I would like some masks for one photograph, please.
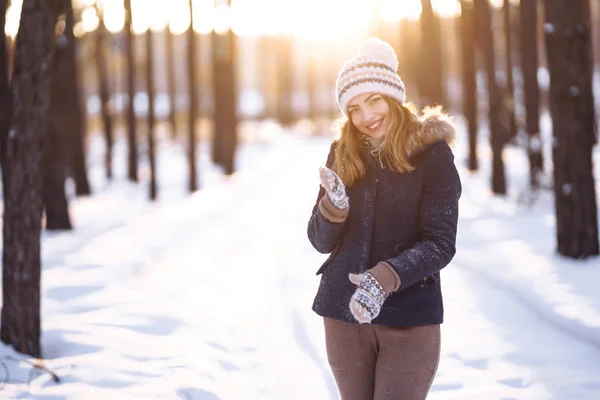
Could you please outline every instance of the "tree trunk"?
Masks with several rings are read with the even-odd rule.
[[[151,200],[155,200],[157,197],[156,162],[155,157],[155,142],[154,138],[155,132],[155,117],[154,106],[155,96],[153,58],[153,31],[149,28],[146,32],[145,36],[146,42],[146,74],[148,98],[148,112],[147,116],[148,134],[148,155],[150,171],[150,177],[149,196]]]
[[[7,137],[10,127],[10,122],[12,110],[12,101],[10,89],[9,72],[9,63],[10,61],[6,35],[4,29],[0,29],[0,115],[0,166],[4,164]],[[0,27],[4,27],[6,22],[5,18],[8,5],[8,0],[0,0]]]
[[[461,11],[462,9],[461,22],[462,63],[463,75],[463,102],[464,114],[468,124],[469,149],[468,160],[468,170],[473,171],[478,170],[477,146],[478,114],[477,99],[476,65],[475,47],[475,17],[472,3],[464,0],[461,0]]]
[[[46,230],[71,230],[72,226],[68,210],[68,204],[65,192],[66,164],[69,133],[78,131],[77,126],[77,120],[69,102],[65,101],[71,94],[73,75],[69,49],[70,45],[67,30],[69,25],[66,21],[70,9],[72,14],[71,0],[59,0],[61,7],[59,20],[65,21],[63,32],[57,32],[53,62],[51,66],[49,105],[46,117],[46,136],[44,140],[42,164],[43,168],[43,189],[42,193],[46,218]]]
[[[309,51],[307,66],[307,89],[308,111],[308,119],[315,120],[320,114],[318,107],[319,102],[317,96],[319,92],[318,81],[319,74],[318,67],[318,60],[317,55],[319,50],[318,44],[315,44]]]
[[[126,70],[127,80],[128,102],[127,106],[128,154],[128,179],[134,182],[138,182],[138,161],[137,138],[137,126],[136,115],[134,106],[135,94],[135,45],[132,27],[132,17],[131,0],[124,0],[125,16],[124,30],[125,34]]]
[[[443,63],[441,41],[441,31],[440,20],[438,16],[434,14],[431,0],[421,0],[422,10],[421,21],[421,42],[422,44],[420,53],[422,61],[420,70],[419,89],[419,94],[423,104],[430,104],[435,103],[445,105],[445,95],[443,73]]]
[[[492,151],[492,175],[491,184],[493,193],[498,194],[506,194],[506,184],[504,166],[502,158],[502,151],[507,139],[507,134],[501,123],[500,117],[502,105],[500,91],[495,76],[495,67],[494,40],[492,30],[492,26],[490,6],[487,0],[475,0],[475,15],[478,22],[477,31],[479,49],[483,57],[487,76],[487,85],[489,109],[489,119],[490,139]]]
[[[66,131],[67,143],[70,147],[70,153],[67,159],[69,170],[75,181],[75,189],[77,195],[90,195],[91,193],[89,182],[87,176],[87,168],[85,158],[84,142],[85,132],[85,120],[84,107],[80,93],[76,55],[77,54],[76,47],[77,43],[74,34],[74,19],[72,1],[65,2],[65,33],[66,45],[57,50],[62,54],[58,57],[64,60],[65,66],[68,70],[69,79],[64,81],[66,87],[62,90],[66,94],[62,101],[70,108],[69,117],[69,123],[64,123],[63,126]]]
[[[109,180],[113,177],[112,160],[112,152],[114,140],[112,114],[110,99],[110,94],[108,64],[106,54],[107,29],[104,24],[104,20],[103,11],[98,11],[100,21],[96,33],[96,38],[95,57],[101,107],[102,119],[104,127],[106,146],[105,161],[106,175]]]
[[[538,67],[538,47],[537,40],[531,40],[537,37],[538,17],[538,11],[537,0],[520,0],[520,36],[521,58],[521,68],[523,79],[524,102],[526,113],[526,129],[528,137],[528,153],[530,172],[530,185],[532,189],[537,189],[540,185],[540,179],[543,173],[543,160],[542,143],[540,134],[539,119],[539,88],[537,75]]]
[[[4,203],[3,246],[3,304],[1,314],[0,338],[5,343],[12,346],[19,352],[41,358],[40,337],[40,235],[43,206],[42,199],[42,176],[41,172],[42,142],[45,125],[45,113],[47,108],[51,65],[57,12],[60,1],[36,0],[24,0],[16,46],[14,74],[12,80],[13,112],[11,130],[8,139],[3,174],[6,189]]]
[[[557,249],[560,254],[574,258],[582,258],[599,254],[597,208],[594,184],[592,158],[592,148],[595,141],[595,129],[592,83],[592,61],[591,26],[589,22],[589,4],[583,0],[545,0],[545,26],[546,49],[550,79],[550,109],[552,117],[554,142],[553,151],[554,179],[557,237]]]
[[[508,120],[506,124],[508,130],[508,134],[510,138],[517,136],[517,130],[515,114],[514,89],[513,70],[512,54],[511,21],[510,11],[511,9],[510,0],[504,0],[503,9],[503,13],[505,36],[505,58],[506,80],[506,87],[504,91],[504,106]]]
[[[188,74],[189,112],[188,152],[189,174],[189,191],[193,192],[197,190],[196,149],[196,133],[195,124],[197,115],[196,111],[198,104],[196,86],[196,36],[193,27],[193,0],[189,0],[190,18],[190,26],[188,32]]]
[[[218,34],[214,31],[212,36],[214,87],[215,110],[214,121],[213,153],[219,157],[214,157],[224,169],[226,175],[234,173],[234,162],[237,139],[237,103],[235,93],[235,62],[236,58],[235,43],[235,34],[229,29],[225,34]]]
[[[169,120],[171,127],[171,134],[172,138],[177,138],[176,105],[175,61],[175,59],[173,39],[175,38],[168,26],[165,30],[166,40],[167,81],[167,87],[169,98],[170,109],[169,116]]]
[[[276,39],[277,47],[277,58],[278,62],[277,71],[277,98],[277,113],[280,124],[284,126],[288,126],[292,124],[294,119],[292,103],[293,89],[293,37],[285,35]]]

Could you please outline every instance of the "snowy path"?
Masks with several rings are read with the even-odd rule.
[[[337,399],[337,392],[325,358],[321,320],[309,309],[318,281],[314,273],[324,256],[310,248],[304,229],[318,189],[317,172],[329,148],[327,139],[304,140],[281,136],[275,143],[248,147],[240,154],[241,172],[228,179],[210,181],[206,188],[183,200],[151,206],[131,187],[125,196],[114,198],[108,192],[76,203],[78,217],[98,223],[81,225],[76,235],[49,235],[45,240],[43,347],[48,367],[64,378],[59,386],[46,375],[40,375],[29,385],[9,385],[0,390],[0,398],[171,399],[231,400]],[[451,266],[443,272],[446,309],[441,362],[430,399],[594,399],[600,388],[600,349],[594,343],[577,337],[544,320],[528,303],[520,301],[510,286],[488,274],[485,266],[502,269],[502,262],[485,252],[484,239],[467,212],[460,224],[459,252]],[[476,193],[466,188],[460,209],[482,207]],[[10,371],[13,379],[27,380],[29,369],[25,365]]]

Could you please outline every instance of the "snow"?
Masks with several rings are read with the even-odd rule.
[[[102,139],[91,136],[89,163],[94,196],[70,201],[75,230],[67,233],[42,233],[42,259],[43,365],[61,378],[57,384],[49,374],[34,368],[6,346],[0,346],[0,399],[56,399],[337,399],[337,390],[325,356],[322,320],[310,310],[319,280],[314,273],[325,257],[310,247],[305,229],[319,186],[319,166],[324,165],[331,137],[291,133],[269,122],[256,124],[243,142],[236,162],[240,172],[226,178],[210,161],[208,143],[203,142],[199,150],[200,190],[188,196],[184,144],[171,142],[164,131],[159,137],[158,163],[159,201],[148,201],[148,169],[143,163],[138,186],[126,182],[126,147],[122,138],[115,145],[115,182],[104,180]],[[490,154],[486,138],[481,138],[479,173],[465,171],[467,142],[461,118],[456,119],[461,135],[454,152],[463,183],[456,259],[442,272],[446,319],[442,327],[441,360],[429,399],[596,399],[600,388],[600,258],[574,262],[556,255],[552,192],[529,193],[525,148],[508,147],[504,153],[510,194],[503,198],[489,194]],[[541,127],[546,153],[549,146],[547,117]],[[600,151],[595,152],[596,177],[600,176]]]

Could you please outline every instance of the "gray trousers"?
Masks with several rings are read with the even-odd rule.
[[[440,356],[440,325],[431,325],[405,328],[370,324],[352,324],[328,318],[324,318],[326,347],[329,364],[336,381],[342,400],[422,400],[426,398],[437,370]]]

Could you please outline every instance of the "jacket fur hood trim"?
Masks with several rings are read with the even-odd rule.
[[[419,117],[420,127],[408,137],[406,144],[406,151],[408,156],[411,157],[425,150],[437,142],[444,141],[450,145],[454,143],[456,139],[456,130],[449,116],[442,111],[442,107],[428,107],[423,110],[423,115]]]

